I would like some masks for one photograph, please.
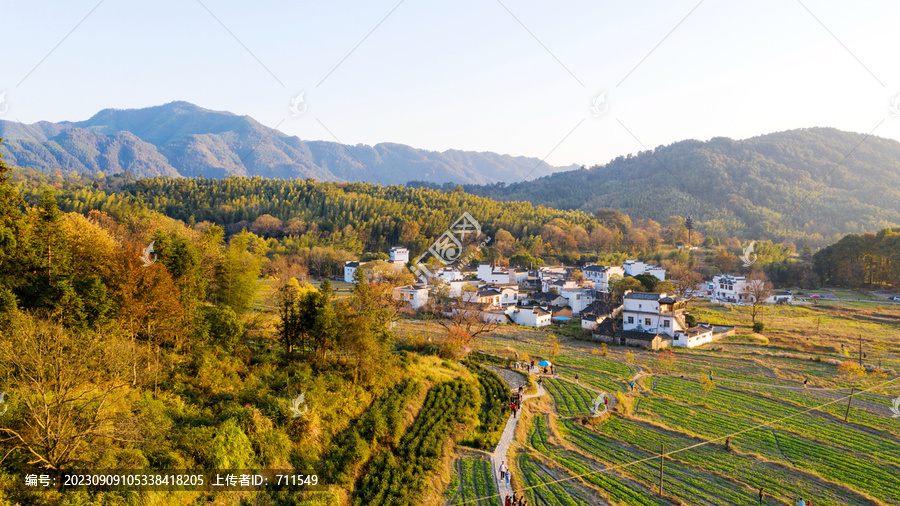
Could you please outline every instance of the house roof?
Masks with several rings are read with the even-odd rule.
[[[360,262],[356,261],[348,261],[343,265],[346,267],[358,267],[360,264]]]
[[[501,292],[493,288],[491,288],[487,289],[481,290],[477,292],[478,297],[487,297],[501,295]]]
[[[607,271],[610,267],[609,266],[597,265],[589,265],[589,266],[584,267],[583,272],[587,271],[596,272],[603,272]]]
[[[616,305],[607,303],[600,300],[595,300],[582,312],[586,312],[600,315],[605,315],[609,314],[618,309],[623,305],[620,304]]]
[[[643,292],[630,292],[623,297],[630,299],[649,300],[658,300],[661,294],[657,293]]]
[[[779,296],[783,296],[792,295],[792,292],[788,290],[778,290],[774,292],[774,295]]]
[[[533,313],[537,315],[547,315],[551,314],[550,312],[539,307],[535,307],[531,308]]]
[[[631,339],[645,341],[651,341],[660,335],[652,332],[643,332],[630,330],[628,331],[620,331],[616,333],[616,337],[623,337],[627,339]]]
[[[547,292],[543,292],[536,294],[532,295],[529,297],[531,300],[544,301],[549,302],[561,298],[566,299],[560,295]]]
[[[713,332],[712,328],[707,327],[699,325],[686,329],[684,332],[687,336],[691,337],[699,335]]]

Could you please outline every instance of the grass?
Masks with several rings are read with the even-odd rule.
[[[456,460],[453,467],[454,472],[451,476],[451,481],[444,495],[448,499],[447,504],[456,504],[475,501],[467,504],[488,505],[494,506],[496,499],[488,499],[498,493],[497,491],[490,462],[487,458],[464,456]]]

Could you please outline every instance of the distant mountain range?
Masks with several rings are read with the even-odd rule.
[[[404,184],[412,180],[434,183],[457,183],[484,184],[521,181],[534,173],[575,169],[579,166],[553,167],[542,163],[539,172],[534,170],[541,160],[493,153],[452,150],[440,152],[417,149],[402,144],[386,143],[350,146],[328,141],[305,141],[265,126],[247,116],[208,110],[186,102],[174,102],[165,105],[131,110],[105,109],[84,122],[40,122],[30,125],[0,120],[0,136],[4,141],[1,150],[7,163],[46,172],[55,170],[113,174],[130,171],[137,177],[170,176],[222,178],[230,175],[275,178],[312,178],[324,181],[359,181]]]
[[[685,217],[692,214],[702,233],[755,238],[789,239],[814,243],[832,242],[846,233],[875,232],[885,227],[900,225],[900,143],[893,140],[827,128],[809,128],[779,132],[741,140],[718,137],[708,141],[686,140],[633,155],[621,156],[605,165],[555,174],[524,183],[465,187],[467,192],[500,200],[526,201],[560,209],[576,209],[591,212],[601,209],[614,209],[636,218],[649,218],[664,224],[672,216]]]

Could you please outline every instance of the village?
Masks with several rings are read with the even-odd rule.
[[[766,304],[793,304],[794,297],[791,291],[767,289],[760,281],[741,275],[725,274],[714,276],[711,281],[698,284],[681,294],[627,290],[617,295],[612,288],[623,279],[651,276],[659,282],[666,282],[666,269],[630,258],[619,265],[587,265],[583,267],[547,266],[531,270],[515,267],[501,267],[483,263],[474,268],[445,267],[435,271],[433,277],[421,277],[418,282],[394,288],[394,297],[407,313],[414,314],[439,299],[456,298],[457,308],[463,306],[484,321],[500,325],[513,325],[540,328],[554,325],[567,326],[579,322],[584,335],[597,342],[658,350],[674,346],[692,348],[706,344],[735,333],[734,327],[696,321],[687,309],[691,298],[707,299],[712,303],[735,305]],[[361,279],[356,270],[363,269],[369,277],[378,269],[376,262],[396,270],[403,269],[409,260],[409,251],[395,246],[390,251],[388,260],[365,263],[350,260],[344,264],[344,282],[354,283]]]

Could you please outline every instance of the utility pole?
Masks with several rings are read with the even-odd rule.
[[[660,474],[659,493],[661,497],[663,494],[664,459],[664,446],[665,445],[661,444],[660,459]]]
[[[854,395],[855,388],[851,388],[851,392],[848,398],[848,403],[847,408],[845,414],[845,424],[848,420],[849,412],[853,395]]]

